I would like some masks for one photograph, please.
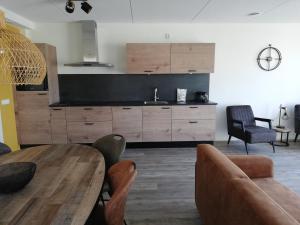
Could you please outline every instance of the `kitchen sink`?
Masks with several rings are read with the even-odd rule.
[[[166,101],[144,101],[144,104],[147,105],[165,105],[169,103]]]

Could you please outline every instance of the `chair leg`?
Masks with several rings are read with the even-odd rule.
[[[273,149],[273,153],[275,153],[275,147],[274,142],[271,142],[271,144]]]
[[[296,142],[298,137],[299,133],[296,133],[295,139],[294,142]]]
[[[230,134],[228,140],[227,144],[229,144],[231,139],[231,135]]]
[[[245,143],[245,147],[247,155],[248,155],[248,149],[247,142],[243,142]]]
[[[100,197],[101,201],[103,205],[104,207],[105,205],[105,201],[103,197],[103,194],[101,192]]]

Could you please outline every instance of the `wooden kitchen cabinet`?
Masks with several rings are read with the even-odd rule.
[[[112,114],[111,107],[66,107],[66,114],[67,126],[68,142],[70,143],[93,143],[98,139],[104,136],[112,133]]]
[[[215,119],[216,117],[216,106],[214,105],[190,105],[188,106],[172,106],[172,119]]]
[[[191,105],[189,106],[172,106],[172,141],[213,141],[215,137],[215,131],[216,105]]]
[[[50,107],[51,123],[51,131],[52,143],[55,144],[65,144],[68,142],[67,137],[67,129],[66,112],[66,108],[62,107],[52,107],[51,109]]]
[[[213,141],[215,136],[215,120],[173,120],[172,123],[172,141]]]
[[[172,110],[170,106],[147,106],[143,107],[143,142],[166,142],[171,141],[172,121]]]
[[[95,121],[111,121],[112,119],[112,114],[111,107],[68,107],[66,110],[66,117],[67,121],[88,121],[86,122]]]
[[[171,44],[171,73],[214,73],[215,51],[215,44],[211,43],[180,43],[176,44]]]
[[[16,102],[15,100],[15,109],[17,124],[18,135],[20,144],[49,144],[52,142],[51,137],[50,112],[48,106],[48,91],[19,91],[15,93]]]
[[[112,121],[106,121],[102,122],[68,122],[67,126],[68,138],[68,142],[71,143],[92,143],[96,141],[98,139],[104,136],[112,133]]]
[[[160,44],[142,43],[128,43],[127,46],[127,72],[130,74],[155,74],[170,73],[170,50],[171,44],[164,44],[158,43]]]
[[[112,107],[113,119],[113,133],[115,133],[120,134],[124,136],[127,142],[141,142],[142,140],[142,107],[133,107],[129,106],[131,107]]]

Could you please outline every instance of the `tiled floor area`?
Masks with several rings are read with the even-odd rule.
[[[194,176],[195,148],[182,148],[160,149],[157,148],[153,149],[127,149],[124,158],[136,160],[138,171],[138,176],[129,197],[127,204],[127,221],[129,225],[196,225],[202,224],[195,207],[194,198]],[[266,144],[261,144],[249,145],[249,154],[260,154],[268,156],[273,159],[275,166],[275,175],[276,179],[295,191],[300,194],[300,142],[295,144],[292,141],[290,147],[276,147],[276,153],[274,154],[270,145]],[[215,146],[226,154],[245,154],[244,144],[238,140],[228,145],[224,142],[216,142]]]

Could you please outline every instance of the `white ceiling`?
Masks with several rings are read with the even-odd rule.
[[[142,23],[152,23],[156,22],[167,23],[188,23],[211,22],[300,22],[300,0],[87,0],[94,7],[90,14],[84,13],[80,8],[80,2],[76,2],[76,8],[73,14],[66,13],[64,9],[66,0],[0,0],[0,6],[12,11],[34,22],[63,22],[79,20],[87,20],[92,19],[101,22]],[[246,15],[253,12],[259,12],[262,14],[250,17]]]

